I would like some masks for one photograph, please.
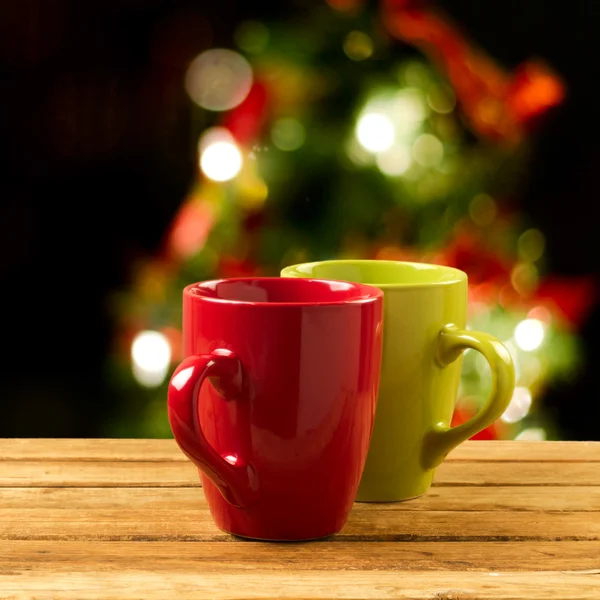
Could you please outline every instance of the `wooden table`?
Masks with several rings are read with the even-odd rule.
[[[195,470],[171,440],[0,440],[0,598],[76,599],[136,598],[145,599],[224,598],[419,598],[455,600],[480,599],[600,599],[600,443],[500,442],[470,442],[457,449],[439,469],[434,486],[425,497],[405,503],[372,505],[356,504],[344,532],[324,542],[278,544],[242,541],[220,532],[212,523]]]

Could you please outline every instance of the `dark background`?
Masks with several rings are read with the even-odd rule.
[[[127,285],[132,257],[153,251],[194,177],[191,112],[182,83],[187,62],[209,46],[233,47],[232,32],[246,18],[292,17],[302,10],[302,3],[280,2],[276,9],[264,3],[223,0],[215,3],[156,0],[88,0],[82,4],[65,0],[4,0],[0,5],[0,67],[1,79],[0,274],[2,285],[2,357],[0,361],[0,436],[51,437],[102,435],[102,425],[120,399],[105,382],[104,359],[113,335],[106,300],[109,291]],[[450,0],[439,4],[493,57],[510,68],[535,54],[544,58],[566,79],[569,97],[541,130],[541,139],[521,205],[546,235],[550,270],[562,275],[599,273],[599,107],[600,5],[587,0],[552,5],[544,0],[485,2],[477,0]],[[555,413],[566,439],[600,439],[600,343],[600,312],[597,308],[582,328],[588,364],[579,380],[551,389],[543,402]]]

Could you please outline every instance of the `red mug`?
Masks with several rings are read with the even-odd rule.
[[[247,538],[278,541],[304,540],[328,537],[343,528],[354,501],[368,451],[376,407],[382,346],[383,293],[377,288],[360,284],[323,280],[280,278],[234,278],[191,284],[183,291],[183,341],[184,359],[172,376],[168,390],[168,415],[174,437],[182,451],[198,467],[207,502],[216,525],[226,532]]]

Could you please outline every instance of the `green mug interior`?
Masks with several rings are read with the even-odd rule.
[[[454,268],[440,265],[396,261],[374,260],[329,260],[288,266],[282,270],[281,275],[289,277],[306,277],[347,281],[373,285],[381,287],[390,286],[421,286],[439,284],[450,284],[465,281],[467,277],[464,272]]]

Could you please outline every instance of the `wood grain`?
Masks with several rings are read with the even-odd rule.
[[[304,571],[300,579],[296,571],[263,571],[216,573],[138,570],[104,569],[89,573],[73,568],[69,573],[58,573],[44,570],[18,571],[5,575],[2,580],[2,598],[34,598],[38,600],[101,599],[108,600],[138,599],[151,600],[206,598],[237,600],[255,598],[283,598],[300,600],[338,598],[437,600],[545,600],[552,598],[563,600],[598,600],[600,570],[513,572],[432,571],[379,571],[347,570],[342,575],[335,571]]]
[[[186,458],[172,439],[145,440],[139,439],[31,439],[5,438],[0,440],[0,460],[87,461],[167,461],[188,462]],[[470,441],[461,445],[450,453],[446,460],[491,462],[502,461],[537,462],[600,462],[600,442],[556,442],[512,441],[508,444],[504,441]]]
[[[200,485],[197,470],[189,461],[132,461],[63,461],[5,460],[0,462],[0,487],[42,487],[57,486],[96,487],[100,486],[115,487],[125,486],[132,487],[184,487]],[[600,486],[600,464],[593,462],[561,462],[521,463],[514,461],[480,462],[446,461],[437,468],[433,486],[459,485],[478,486],[576,486]]]
[[[591,570],[600,568],[600,542],[561,542],[559,554],[555,542],[522,542],[518,544],[464,542],[459,544],[451,542],[376,542],[364,543],[325,541],[315,543],[277,544],[230,540],[226,542],[205,542],[201,544],[185,542],[104,542],[92,544],[78,541],[6,541],[2,544],[3,554],[0,577],[7,572],[15,573],[33,568],[64,574],[74,569],[82,573],[97,571],[100,564],[104,570],[127,569],[213,573],[260,570],[277,571],[296,570],[343,571],[349,568],[354,570],[481,571],[577,570]]]
[[[46,488],[36,496],[31,489],[27,495],[15,489],[0,504],[0,539],[92,540],[121,541],[127,540],[184,541],[220,541],[230,537],[215,527],[201,489],[178,490],[122,488],[98,490]],[[352,541],[369,540],[389,541],[542,540],[600,540],[600,512],[594,509],[598,503],[585,505],[586,494],[580,496],[580,504],[588,511],[544,510],[542,501],[537,510],[521,511],[508,511],[503,507],[493,507],[493,490],[488,489],[488,510],[479,510],[472,504],[465,504],[463,509],[448,510],[440,499],[435,510],[415,510],[424,498],[410,503],[380,504],[356,504],[343,531],[335,539]],[[562,506],[558,497],[546,496],[546,507]],[[188,491],[186,495],[171,493],[165,498],[163,492]]]
[[[79,462],[96,461],[148,461],[187,462],[188,460],[172,439],[34,439],[6,439],[0,439],[0,460],[73,461]]]
[[[527,441],[512,441],[508,444],[504,441],[469,441],[459,446],[448,455],[447,460],[494,462],[499,461],[517,461],[521,463],[530,462],[600,462],[600,442],[573,442],[569,441],[551,442]]]
[[[101,486],[106,487],[142,487],[146,486],[179,487],[199,486],[200,482],[197,471],[190,461],[153,462],[149,461],[48,461],[0,461],[0,487],[68,486],[73,487]]]
[[[446,487],[433,488],[422,497],[406,502],[376,505],[378,510],[399,511],[488,511],[581,512],[600,511],[600,486],[577,486],[571,489],[560,487],[520,486],[516,491],[514,487]],[[201,489],[191,487],[175,488],[146,487],[142,488],[124,487],[106,488],[48,487],[14,488],[3,488],[0,493],[0,509],[22,509],[43,508],[49,510],[61,510],[76,507],[80,509],[118,510],[136,507],[141,511],[155,512],[167,509],[193,512],[204,506],[205,500]],[[358,511],[371,510],[371,504],[355,503],[353,510]]]
[[[587,513],[541,513],[534,517],[528,513],[514,513],[509,520],[503,513],[451,512],[414,513],[371,510],[367,512],[353,511],[343,531],[334,538],[341,540],[352,541],[511,541],[536,540],[540,541],[581,540],[600,541],[600,518],[590,519]],[[207,510],[191,512],[165,511],[159,515],[140,515],[138,510],[120,511],[96,511],[76,510],[53,513],[42,510],[0,511],[0,539],[119,541],[215,541],[224,540],[230,537],[216,528]]]

